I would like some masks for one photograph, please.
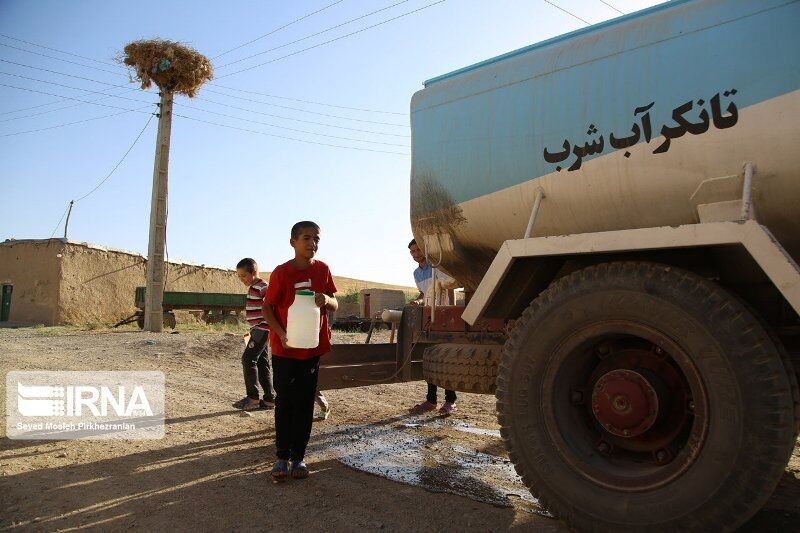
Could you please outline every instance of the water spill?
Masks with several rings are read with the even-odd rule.
[[[491,429],[477,428],[472,426],[466,422],[445,418],[438,417],[438,418],[421,419],[419,422],[408,422],[397,424],[395,427],[399,429],[410,429],[422,427],[437,428],[449,428],[457,431],[479,435],[500,438],[500,431]]]
[[[450,427],[458,431],[479,435],[500,438],[500,431],[496,430],[472,427],[467,423],[462,421],[440,420],[433,424],[432,427]]]
[[[498,437],[500,432],[472,427],[465,423],[439,419],[428,419],[384,426],[339,426],[331,433],[317,435],[323,448],[347,466],[395,481],[421,487],[433,492],[447,492],[501,507],[515,507],[534,513],[550,516],[523,484],[508,459],[466,447],[446,435],[445,428],[491,437]]]

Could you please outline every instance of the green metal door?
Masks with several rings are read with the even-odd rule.
[[[9,320],[11,303],[11,298],[13,290],[13,285],[2,285],[2,295],[0,298],[0,321],[4,322]]]

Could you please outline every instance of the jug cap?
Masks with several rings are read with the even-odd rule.
[[[297,295],[304,296],[312,296],[315,294],[314,291],[308,290],[297,290],[295,294]]]

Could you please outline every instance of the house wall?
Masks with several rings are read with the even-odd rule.
[[[135,311],[134,294],[136,287],[145,285],[147,259],[137,254],[70,243],[65,246],[63,255],[60,287],[58,324],[78,324],[98,322],[106,323],[115,322],[131,315]],[[178,291],[234,293],[244,293],[246,289],[231,270],[180,263],[167,263],[167,281],[165,291]]]
[[[47,325],[104,323],[112,324],[135,313],[134,291],[136,287],[145,285],[146,259],[140,254],[61,239],[44,240],[11,240],[0,243],[0,283],[14,285],[10,321],[25,324],[42,324]],[[183,263],[171,263],[167,264],[166,291],[244,293],[246,289],[237,278],[234,270]],[[358,286],[373,286],[371,282],[338,277],[334,277],[340,296],[357,291]],[[343,304],[336,315],[359,314],[359,305],[356,301]],[[384,292],[397,294],[397,302],[403,300],[403,290]],[[371,305],[388,307],[380,297]],[[265,279],[269,279],[269,272],[260,274]],[[384,284],[373,284],[377,286],[392,287]],[[408,292],[411,288],[401,288]]]
[[[56,322],[60,274],[60,265],[63,259],[63,242],[58,239],[35,241],[8,241],[0,244],[0,284],[9,284],[13,285],[9,322],[52,325]]]

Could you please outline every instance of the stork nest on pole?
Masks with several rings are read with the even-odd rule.
[[[163,91],[182,94],[189,97],[194,97],[203,83],[213,78],[213,67],[209,59],[191,47],[177,42],[160,39],[133,41],[124,47],[123,53],[119,60],[127,66],[133,68],[137,80],[141,83],[142,89],[150,88],[154,82]]]

